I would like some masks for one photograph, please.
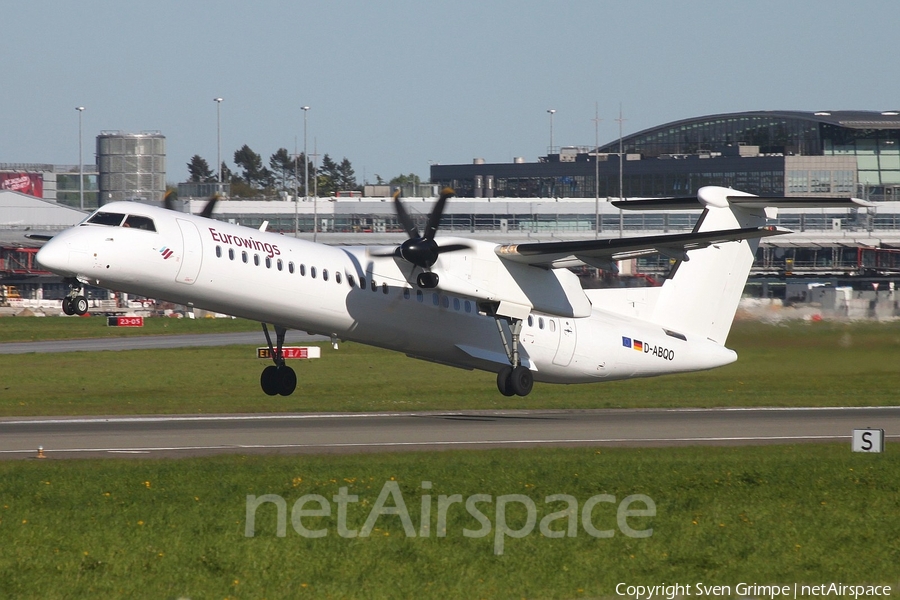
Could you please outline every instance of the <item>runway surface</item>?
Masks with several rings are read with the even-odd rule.
[[[246,345],[265,346],[265,338],[261,330],[252,332],[213,334],[171,335],[115,337],[74,339],[34,342],[13,342],[0,344],[0,354],[49,353],[83,351],[112,351],[175,348],[209,346]],[[301,332],[291,331],[287,337],[286,345],[302,342],[327,341],[328,337],[309,335]]]
[[[845,441],[849,446],[853,428],[884,428],[887,442],[900,437],[900,407],[868,407],[864,408],[749,409],[659,409],[551,411],[483,411],[399,413],[365,413],[120,417],[10,418],[0,420],[0,459],[34,458],[40,445],[48,458],[117,457],[180,457],[226,453],[323,453],[516,447],[579,446],[648,446],[718,444],[722,445],[777,444],[823,441]]]

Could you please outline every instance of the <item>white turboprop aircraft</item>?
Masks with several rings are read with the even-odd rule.
[[[40,265],[69,279],[71,289],[62,306],[67,314],[88,312],[83,283],[261,321],[274,363],[261,373],[261,386],[268,395],[291,395],[297,385],[296,375],[280,354],[286,330],[295,329],[385,348],[446,365],[497,372],[498,389],[506,396],[529,394],[534,382],[585,383],[710,369],[736,361],[736,353],[724,346],[760,238],[789,232],[766,224],[778,207],[864,206],[863,201],[848,199],[758,197],[726,188],[704,187],[695,198],[624,201],[616,205],[628,209],[703,209],[701,217],[692,233],[583,241],[501,245],[478,240],[435,236],[450,190],[441,193],[422,234],[395,195],[395,209],[410,238],[399,247],[334,247],[209,219],[215,199],[197,216],[133,202],[117,202],[104,205],[78,225],[55,236],[36,254]],[[677,259],[662,287],[585,290],[568,267],[587,265],[609,269],[615,261],[657,253]],[[273,324],[277,335],[274,349],[266,324]]]

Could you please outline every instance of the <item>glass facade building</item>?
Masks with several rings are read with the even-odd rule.
[[[900,191],[900,113],[859,111],[810,112],[790,111],[762,111],[707,116],[670,123],[623,137],[621,156],[618,139],[595,150],[591,148],[563,148],[559,153],[543,157],[536,163],[488,164],[478,161],[471,165],[432,165],[431,182],[454,187],[460,195],[476,197],[592,197],[598,192],[601,197],[619,197],[620,184],[625,197],[680,195],[692,194],[705,185],[720,185],[758,194],[801,196],[807,195],[862,196],[872,200],[893,200]]]

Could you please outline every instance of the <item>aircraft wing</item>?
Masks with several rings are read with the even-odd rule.
[[[585,265],[610,270],[615,261],[659,254],[680,260],[689,260],[687,252],[719,243],[793,233],[789,230],[773,226],[766,226],[715,231],[579,241],[514,244],[497,246],[494,251],[501,259],[544,268],[564,268]]]

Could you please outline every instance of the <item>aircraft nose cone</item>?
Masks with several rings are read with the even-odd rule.
[[[68,274],[69,252],[68,245],[65,241],[51,239],[39,250],[35,258],[40,265],[46,269],[55,273],[63,275]]]

